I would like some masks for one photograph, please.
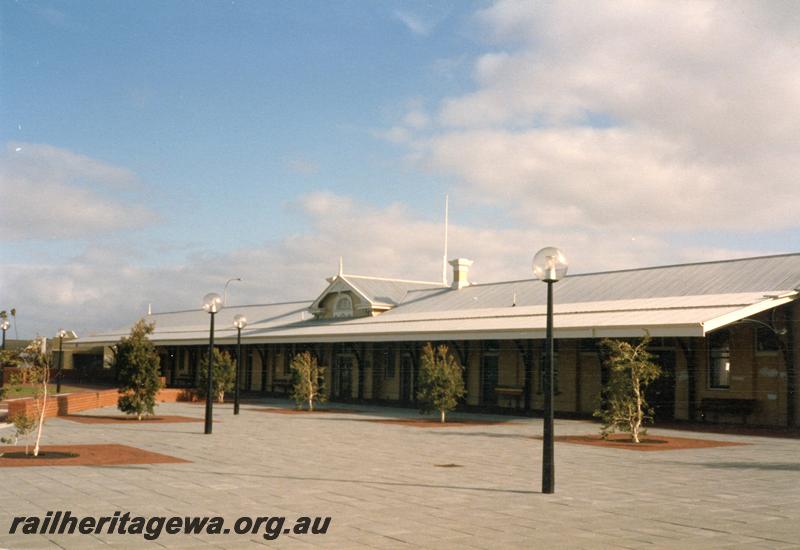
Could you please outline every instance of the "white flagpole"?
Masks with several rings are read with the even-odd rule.
[[[445,208],[444,231],[444,251],[442,267],[442,282],[443,286],[447,286],[447,267],[448,245],[448,217],[449,197],[446,193],[445,200]]]

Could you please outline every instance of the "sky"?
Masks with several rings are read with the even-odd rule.
[[[315,299],[343,260],[345,273],[437,281],[442,273],[444,198],[449,195],[449,256],[475,260],[469,277],[476,282],[531,278],[531,258],[538,249],[550,245],[562,247],[574,273],[742,257],[800,251],[800,62],[800,5],[791,1],[592,2],[482,1],[117,1],[0,0],[0,308],[18,310],[9,337],[53,336],[61,327],[85,334],[128,325],[145,313],[199,308],[204,295],[227,287],[230,305]]]

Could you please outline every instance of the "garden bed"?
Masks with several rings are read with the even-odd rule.
[[[202,418],[191,417],[172,415],[167,415],[145,416],[139,421],[136,416],[122,415],[67,415],[60,417],[63,419],[85,424],[150,424],[154,423],[158,424],[190,422],[204,422]]]
[[[661,435],[655,436],[640,436],[640,443],[633,443],[628,434],[612,434],[606,439],[602,439],[600,435],[580,435],[556,436],[554,441],[568,443],[640,451],[663,451],[707,448],[744,445],[743,443],[724,441],[665,436]]]
[[[5,456],[0,456],[0,468],[7,467],[69,466],[97,466],[143,464],[186,463],[190,461],[125,445],[113,444],[92,444],[90,445],[50,445],[40,446],[40,457],[24,456],[24,446],[0,447],[0,452]]]

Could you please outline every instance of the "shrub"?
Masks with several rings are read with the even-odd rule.
[[[218,403],[223,403],[225,392],[232,390],[234,388],[236,373],[234,361],[228,353],[220,351],[215,347],[213,353],[214,358],[212,369],[212,396]],[[202,358],[200,365],[199,378],[197,393],[201,399],[205,399],[207,391],[208,356]]]
[[[445,345],[441,345],[434,347],[429,342],[423,349],[422,359],[420,371],[418,398],[421,403],[421,412],[425,413],[435,410],[440,412],[440,420],[443,424],[446,420],[446,412],[454,409],[459,401],[466,393],[462,374],[463,368]]]
[[[117,345],[112,361],[112,367],[118,372],[118,382],[119,396],[117,406],[119,410],[127,414],[136,415],[138,420],[142,419],[143,415],[153,415],[156,404],[156,397],[162,386],[160,375],[160,360],[155,347],[148,337],[153,331],[154,324],[141,320],[133,326],[129,337],[123,337]]]
[[[604,439],[616,431],[630,432],[632,442],[640,443],[640,434],[646,434],[646,429],[641,428],[644,423],[653,420],[653,411],[646,402],[645,393],[647,386],[661,375],[660,367],[651,360],[655,357],[646,350],[650,340],[649,334],[636,345],[625,341],[605,339],[600,343],[610,352],[606,363],[610,370],[610,377],[603,390],[601,406],[594,412],[594,416],[602,419],[601,433]]]
[[[291,396],[297,403],[299,409],[303,403],[308,403],[308,409],[312,412],[315,401],[320,403],[325,401],[324,389],[324,368],[319,366],[316,357],[308,352],[303,352],[296,355],[293,359],[290,365],[293,375],[293,390]]]

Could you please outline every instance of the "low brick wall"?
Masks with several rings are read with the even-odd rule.
[[[45,417],[52,417],[73,414],[92,409],[116,406],[119,393],[117,389],[95,391],[90,390],[67,394],[62,394],[48,397],[45,413]],[[195,397],[191,390],[166,388],[159,391],[157,402],[195,401]],[[34,398],[21,398],[7,401],[8,407],[8,419],[19,413],[23,413],[30,416],[35,413]]]

